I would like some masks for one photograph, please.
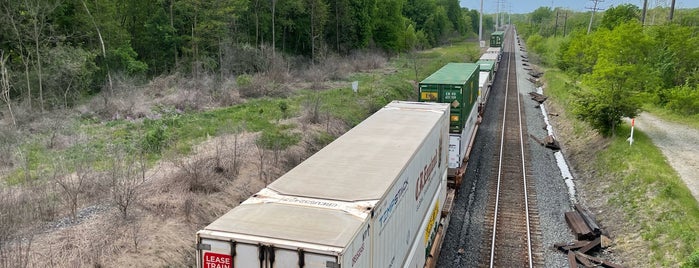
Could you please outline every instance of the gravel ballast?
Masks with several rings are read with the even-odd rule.
[[[498,167],[493,155],[499,140],[498,131],[501,121],[497,118],[501,115],[504,103],[504,83],[499,83],[492,88],[484,115],[476,136],[469,163],[461,188],[458,193],[437,267],[473,267],[488,261],[482,258],[480,250],[482,244],[490,242],[490,237],[483,237],[488,232],[484,228],[492,223],[485,223],[486,207],[491,197],[487,194],[488,182],[498,179],[490,177],[491,170]],[[540,223],[541,239],[544,253],[545,267],[568,267],[565,255],[553,248],[553,243],[568,242],[574,239],[564,220],[564,212],[572,210],[571,197],[552,150],[544,147],[530,135],[542,140],[547,136],[544,119],[537,102],[530,99],[528,93],[536,90],[535,85],[526,79],[530,76],[523,68],[521,55],[527,53],[519,51],[519,46],[516,46],[514,55],[517,65],[518,89],[524,108],[528,133],[523,134],[528,143],[532,174],[528,174],[528,178],[535,180]],[[498,80],[504,81],[506,77],[505,68],[496,74]],[[506,64],[505,54],[500,64]]]

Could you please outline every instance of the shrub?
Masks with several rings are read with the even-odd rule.
[[[692,88],[686,85],[672,89],[668,91],[666,95],[667,99],[666,107],[682,115],[692,115],[699,114],[699,86]]]

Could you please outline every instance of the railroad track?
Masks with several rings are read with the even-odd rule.
[[[513,34],[510,29],[509,42],[505,42],[503,57],[505,61],[501,66],[505,68],[506,85],[501,90],[505,90],[505,103],[502,115],[502,126],[499,144],[496,148],[497,152],[495,158],[498,163],[494,166],[490,177],[494,179],[488,183],[488,191],[489,201],[485,220],[486,228],[485,234],[481,248],[482,267],[543,267],[543,254],[536,201],[536,196],[533,179],[527,177],[531,168],[528,159],[526,138],[526,120],[523,120],[523,109],[517,87],[516,69]]]

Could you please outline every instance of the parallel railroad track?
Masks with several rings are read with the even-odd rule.
[[[495,159],[499,162],[494,166],[490,177],[496,179],[489,182],[489,197],[488,210],[486,214],[486,231],[481,249],[482,267],[543,267],[543,256],[541,244],[541,238],[533,179],[528,177],[530,168],[528,159],[526,138],[526,120],[522,120],[524,111],[517,88],[516,68],[513,36],[511,32],[507,41],[503,47],[503,57],[506,61],[504,74],[507,80],[505,88],[505,102],[503,113],[501,135]]]

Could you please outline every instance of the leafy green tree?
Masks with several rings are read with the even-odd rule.
[[[645,61],[652,48],[652,39],[642,33],[642,28],[638,23],[631,22],[622,24],[610,31],[600,31],[598,37],[600,41],[600,54],[591,74],[585,75],[583,81],[590,89],[575,93],[574,112],[578,118],[589,123],[602,134],[607,136],[614,134],[616,126],[621,123],[622,117],[635,117],[640,111],[642,102],[639,93],[653,90],[657,87],[658,82],[650,67]]]
[[[417,29],[424,29],[426,23],[430,15],[436,11],[437,5],[436,0],[407,0],[403,9],[403,15],[411,20],[415,23]]]
[[[372,24],[371,20],[375,6],[375,0],[339,0],[335,1],[328,1],[330,14],[332,14],[327,28],[327,42],[334,45],[335,50],[343,54],[348,54],[354,49],[361,49],[367,47],[371,38]]]
[[[447,17],[451,23],[451,29],[464,36],[468,31],[466,27],[466,21],[462,13],[460,5],[458,0],[438,0],[438,4],[444,8],[446,12]]]
[[[559,49],[557,57],[558,59],[557,66],[563,70],[571,72],[580,75],[592,72],[594,66],[597,62],[600,48],[596,44],[597,36],[596,32],[588,35],[583,31],[581,30],[574,33],[565,41],[564,41]]]
[[[623,4],[618,6],[607,9],[604,13],[600,26],[611,30],[612,29],[621,24],[630,21],[639,21],[640,14],[641,10],[636,6],[632,4]]]
[[[664,88],[671,88],[688,83],[690,87],[699,83],[699,76],[696,74],[699,69],[699,46],[690,44],[699,44],[699,36],[696,35],[696,30],[690,27],[682,26],[675,24],[668,24],[650,28],[648,32],[649,36],[655,41],[654,47],[649,60],[660,75]]]
[[[617,65],[602,58],[599,63],[595,66],[595,71],[584,81],[591,89],[574,92],[573,112],[578,118],[589,123],[594,128],[598,130],[603,136],[609,136],[615,133],[616,126],[620,124],[623,117],[636,117],[640,112],[641,102],[638,96],[638,91],[630,88],[639,82],[632,77],[641,71],[635,66],[630,65],[624,66]]]
[[[428,35],[430,42],[433,46],[444,43],[447,36],[452,29],[452,25],[449,21],[446,11],[443,6],[438,6],[435,12],[431,14],[426,23],[425,30]]]
[[[373,39],[377,46],[391,52],[398,52],[401,48],[400,43],[403,38],[404,30],[402,11],[404,0],[385,0],[381,1],[377,1],[375,14],[374,18]]]

